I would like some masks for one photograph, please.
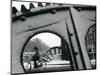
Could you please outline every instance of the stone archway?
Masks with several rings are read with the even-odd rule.
[[[22,60],[22,65],[26,73],[27,72],[36,72],[43,71],[41,72],[45,71],[43,72],[48,71],[55,71],[68,70],[72,70],[72,61],[69,49],[69,45],[68,44],[63,38],[63,37],[58,34],[54,32],[47,31],[45,32],[46,31],[42,32],[36,34],[29,38],[24,47],[22,53],[21,62]],[[37,55],[34,49],[34,47],[37,47],[38,50]],[[37,65],[37,67],[33,67],[36,65]],[[35,58],[35,60],[32,59]]]

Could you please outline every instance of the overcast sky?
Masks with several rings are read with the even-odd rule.
[[[39,34],[33,37],[31,40],[35,38],[39,38],[40,39],[49,46],[52,47],[57,46],[61,46],[61,40],[57,35],[50,33],[43,33]]]
[[[20,12],[21,8],[21,6],[23,3],[28,10],[29,8],[29,4],[32,2],[23,2],[13,1],[12,4],[12,6],[15,6]],[[33,3],[35,7],[39,7],[37,6],[38,4],[34,2],[31,3]],[[45,3],[41,3],[44,5],[45,7]]]

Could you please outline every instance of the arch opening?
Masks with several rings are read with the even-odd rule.
[[[50,32],[42,32],[34,35],[30,38],[29,39],[26,43],[23,49],[21,60],[22,60],[22,65],[25,71],[26,72],[28,73],[33,72],[39,72],[52,71],[56,71],[71,70],[73,69],[71,57],[69,49],[69,45],[68,44],[60,35]]]
[[[96,25],[94,25],[89,28],[87,33],[85,39],[86,46],[89,57],[92,68],[93,69],[97,68],[96,67]]]

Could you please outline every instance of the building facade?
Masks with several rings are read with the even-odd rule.
[[[56,71],[75,70],[81,70],[96,69],[96,6],[84,5],[78,5],[64,4],[52,3],[34,2],[26,2],[29,3],[29,9],[26,8],[23,4],[19,7],[21,7],[21,11],[19,11],[18,12],[17,7],[13,6],[12,9],[12,20],[11,31],[12,49],[12,70],[12,74],[19,73],[25,73],[44,72],[51,72],[53,68],[53,67],[57,67],[52,71]],[[40,50],[38,50],[40,53],[39,57],[42,57],[43,60],[39,61],[42,66],[38,67],[39,69],[37,70],[33,68],[32,71],[29,70],[30,66],[32,67],[30,64],[26,63],[25,62],[26,68],[24,66],[24,62],[23,64],[24,59],[23,59],[26,46],[27,46],[33,50],[34,45],[35,46]],[[33,44],[34,43],[29,42],[33,37],[42,33],[49,33],[53,34],[57,36],[61,39],[61,45],[52,47],[48,46],[43,43],[40,43],[41,40],[38,40],[38,44],[37,42]],[[51,55],[53,60],[47,58]],[[35,8],[34,3],[37,3],[38,6],[36,7]],[[49,37],[53,37],[49,35],[48,39],[49,41]],[[12,5],[13,3],[15,1],[12,1]],[[48,57],[45,56],[46,53]],[[51,65],[56,65],[54,66],[49,66]],[[50,51],[51,53],[50,55],[49,53]],[[53,50],[54,52],[54,53],[52,52]],[[34,60],[33,63],[34,65]],[[27,71],[25,70],[28,69]],[[53,57],[52,55],[53,53]],[[44,58],[43,56],[44,54]]]

